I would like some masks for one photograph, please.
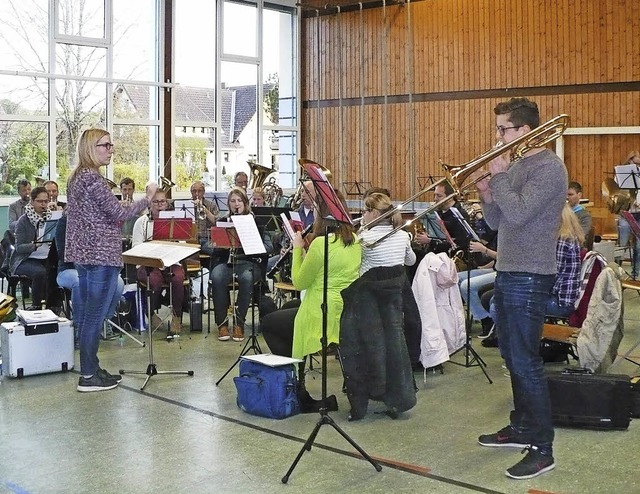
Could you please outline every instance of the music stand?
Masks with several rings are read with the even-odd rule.
[[[230,254],[232,269],[232,283],[234,282],[235,276],[235,263],[236,257],[234,254],[235,249],[240,245],[240,242],[236,230],[232,227],[221,227],[215,226],[210,228],[211,241],[216,248],[226,249],[230,249]],[[235,298],[235,294],[230,297],[230,302],[232,310],[231,314],[231,321],[228,316],[226,320],[228,325],[233,326],[236,318]],[[210,335],[210,327],[211,311],[207,311],[207,322],[208,332]]]
[[[463,363],[457,362],[451,360],[451,363],[468,368],[477,366],[481,369],[490,384],[494,383],[488,374],[486,368],[486,364],[472,346],[471,341],[472,341],[470,333],[473,319],[470,310],[470,305],[471,285],[470,281],[471,261],[471,255],[468,246],[464,253],[466,263],[467,283],[467,289],[465,313],[465,344],[453,352],[450,357],[455,356],[458,352],[464,351],[465,359]],[[454,206],[450,210],[455,218],[463,227],[469,240],[479,241],[480,239],[460,212]]]
[[[155,268],[164,269],[178,263],[199,252],[200,248],[190,244],[183,244],[179,243],[154,240],[142,243],[122,253],[124,263],[144,266],[146,268]],[[134,371],[119,369],[121,375],[130,374],[146,374],[146,378],[140,390],[144,390],[152,376],[160,374],[165,375],[169,374],[194,376],[194,370],[182,371],[158,371],[153,352],[153,330],[150,323],[152,315],[150,282],[149,277],[149,269],[147,269],[147,312],[149,324],[148,333],[149,362],[145,371]]]
[[[266,253],[266,250],[260,239],[258,246],[254,235],[260,236],[256,224],[252,215],[232,215],[230,218],[234,225],[234,228],[219,228],[222,230],[226,230],[226,234],[229,241],[229,245],[233,245],[233,248],[242,247],[244,254],[248,255]],[[255,306],[252,309],[252,324],[251,333],[235,362],[230,367],[216,382],[216,387],[222,381],[249,351],[253,351],[255,355],[262,353],[257,337],[255,319]],[[216,234],[220,242],[224,242],[222,235],[214,233],[217,227],[212,227],[212,239],[217,247],[222,247],[216,241]],[[232,256],[232,283],[234,282],[235,276],[235,267],[236,257]],[[235,302],[232,302],[232,309],[233,316],[235,324],[236,312]],[[251,298],[254,306],[253,294],[253,290],[256,286],[252,286]],[[255,267],[254,265],[251,269],[253,281],[253,271]]]
[[[631,163],[632,164],[627,164],[615,166],[615,181],[621,189],[630,189],[635,190],[640,189],[640,168],[638,165]]]
[[[327,404],[327,333],[328,265],[329,244],[328,239],[331,227],[327,226],[324,236],[323,298],[322,305],[322,335],[321,339],[322,353],[322,405],[319,410],[320,418],[288,470],[281,481],[286,484],[289,478],[305,451],[310,451],[320,429],[324,425],[330,425],[362,455],[378,472],[382,469],[381,465],[370,456],[350,437],[338,426],[328,413]],[[316,198],[322,200],[327,206],[330,212],[330,216],[326,218],[340,223],[347,223],[352,224],[352,220],[347,212],[318,164],[306,160],[302,165],[313,183],[316,193]]]

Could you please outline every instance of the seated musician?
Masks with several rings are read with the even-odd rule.
[[[197,226],[198,238],[201,248],[201,253],[211,255],[214,250],[210,242],[210,228],[215,225],[219,212],[218,208],[214,202],[205,198],[205,184],[201,181],[195,181],[191,186],[190,191],[192,200],[196,208],[196,213],[195,217]]]
[[[123,177],[120,182],[119,187],[121,194],[121,203],[125,208],[134,203],[135,181],[129,177]],[[133,232],[133,227],[138,217],[132,218],[122,222],[122,236],[127,242],[124,247],[129,248],[130,246],[129,242]]]
[[[383,401],[388,406],[388,414],[393,417],[398,413],[412,408],[416,402],[412,368],[408,347],[411,343],[408,325],[410,318],[404,311],[408,301],[415,305],[416,360],[419,356],[420,332],[419,315],[413,294],[408,284],[404,266],[415,263],[416,256],[412,249],[409,235],[405,230],[392,231],[403,223],[400,215],[387,195],[374,193],[366,196],[363,223],[375,225],[361,231],[359,235],[362,240],[362,261],[360,269],[360,278],[342,292],[344,304],[341,320],[340,344],[344,365],[345,383],[351,408],[349,420],[359,420],[365,416],[370,398]]]
[[[279,355],[301,358],[321,350],[322,321],[323,317],[321,307],[323,298],[324,242],[325,229],[328,223],[324,218],[330,213],[325,203],[320,201],[319,208],[320,213],[315,217],[313,229],[314,239],[310,243],[308,251],[304,252],[305,240],[300,232],[296,233],[293,243],[292,280],[296,290],[305,290],[305,294],[299,307],[283,308],[265,316],[261,323],[264,338],[272,353]],[[343,302],[341,292],[358,278],[361,258],[361,247],[356,241],[353,225],[342,223],[329,235],[328,244],[329,252],[327,306],[327,344],[338,343]],[[300,396],[303,408],[311,399],[304,388],[304,363],[299,371],[300,387]],[[346,204],[341,194],[337,193],[345,208]]]
[[[452,239],[455,243],[457,248],[467,253],[470,239],[464,227],[458,220],[451,208],[455,208],[465,220],[469,220],[467,213],[454,196],[441,204],[437,209],[437,211],[447,231]],[[416,252],[417,258],[416,267],[428,252],[440,253],[450,251],[453,247],[447,240],[432,238],[425,231],[416,234],[413,240],[413,246]],[[446,182],[435,187],[434,192],[434,202],[440,202],[455,192],[450,184]],[[412,280],[416,270],[410,268],[408,271]]]
[[[581,245],[584,241],[584,232],[578,218],[569,205],[565,204],[562,213],[562,217],[556,251],[557,274],[555,283],[552,289],[546,308],[546,316],[567,317],[575,310],[574,305],[579,293],[581,260],[580,255]]]
[[[44,187],[36,187],[31,192],[31,200],[25,207],[25,213],[18,219],[15,229],[15,250],[11,258],[9,270],[12,275],[20,275],[30,278],[32,290],[32,303],[33,309],[40,309],[43,303],[53,302],[55,295],[55,265],[49,266],[48,260],[50,252],[50,243],[40,241],[44,233],[45,223],[51,216],[51,212],[48,208],[49,200],[49,195]],[[47,294],[51,295],[49,300]]]
[[[263,190],[261,187],[257,187],[253,190],[251,198],[251,206],[254,207],[262,207],[266,206],[265,198]]]
[[[213,252],[210,274],[210,281],[213,293],[215,322],[218,327],[218,340],[227,341],[231,338],[235,341],[244,341],[244,325],[251,300],[254,286],[263,276],[263,264],[266,265],[266,255],[249,256],[245,254],[240,246],[236,249],[215,248]],[[243,188],[233,188],[228,195],[227,203],[229,211],[228,215],[220,221],[231,221],[231,216],[252,214],[248,196]],[[235,272],[237,278],[238,286],[235,324],[231,335],[227,317],[227,311],[230,305],[229,285]],[[267,253],[273,249],[270,237],[267,232],[261,232],[262,237]]]
[[[300,195],[302,203],[298,209],[298,212],[303,223],[303,227],[306,228],[314,223],[314,213],[315,189],[312,181],[308,180],[308,181],[303,182]]]
[[[186,276],[183,268],[179,263],[171,266],[170,274],[153,267],[149,273],[149,289],[151,289],[151,309],[155,312],[161,306],[163,285],[167,282],[170,286],[173,315],[170,326],[170,335],[180,333],[182,328],[181,320],[185,294],[184,281]],[[132,243],[133,247],[146,241],[153,240],[153,221],[159,218],[160,211],[166,210],[168,204],[166,193],[161,190],[157,190],[151,202],[150,213],[137,219],[133,229]],[[139,266],[137,272],[137,280],[147,283],[147,268]],[[162,323],[156,315],[151,322],[153,329]]]
[[[57,183],[52,180],[48,180],[43,183],[43,187],[47,190],[50,198],[50,202],[48,206],[50,210],[55,211],[59,211],[63,210],[66,205],[65,202],[58,201],[59,192],[59,188]]]

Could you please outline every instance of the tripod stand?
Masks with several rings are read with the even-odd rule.
[[[182,371],[158,371],[154,360],[153,347],[153,328],[151,327],[152,313],[150,276],[150,268],[158,267],[162,269],[166,266],[170,266],[198,252],[199,248],[187,245],[170,242],[151,241],[139,245],[123,253],[123,259],[125,263],[139,264],[146,267],[147,305],[147,312],[149,324],[148,333],[149,362],[145,371],[131,371],[119,370],[120,375],[131,374],[143,374],[147,376],[140,390],[144,390],[152,376],[157,375],[183,375],[194,376],[194,370]]]
[[[262,352],[257,337],[255,315],[255,307],[254,292],[257,285],[255,283],[253,286],[251,303],[252,307],[252,322],[251,335],[247,340],[237,359],[225,373],[220,378],[215,384],[217,387],[220,383],[240,361],[245,355],[252,351],[256,354],[261,354]],[[252,278],[253,280],[253,273],[255,266],[251,268]]]
[[[382,469],[381,465],[370,456],[351,438],[338,426],[328,413],[327,404],[327,328],[328,316],[327,309],[328,293],[329,237],[330,227],[325,227],[324,244],[323,284],[322,313],[322,335],[321,339],[322,353],[322,405],[319,411],[320,417],[311,433],[281,481],[286,484],[289,478],[305,451],[310,451],[320,429],[324,425],[330,425],[362,455],[378,472]],[[317,164],[305,160],[304,168],[311,178],[317,193],[317,197],[321,198],[328,209],[332,218],[344,223],[350,223],[350,219],[338,197]]]
[[[491,385],[493,382],[486,370],[486,364],[472,346],[470,333],[473,319],[470,309],[470,301],[471,285],[470,281],[471,263],[471,254],[468,247],[463,251],[466,263],[467,285],[467,291],[465,313],[465,341],[464,345],[452,353],[451,357],[464,350],[464,363],[451,361],[452,364],[463,366],[466,368],[475,367],[479,367]],[[458,221],[462,224],[469,235],[469,239],[479,240],[467,222],[461,217],[457,217]],[[457,211],[454,207],[451,209]]]

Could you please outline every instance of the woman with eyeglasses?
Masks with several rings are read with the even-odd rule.
[[[32,294],[32,310],[38,310],[46,302],[47,292],[52,293],[55,285],[55,274],[51,279],[52,287],[47,291],[47,280],[48,270],[47,262],[50,252],[50,242],[41,242],[45,232],[45,223],[50,217],[52,212],[48,209],[49,195],[44,187],[36,187],[31,192],[31,201],[26,205],[24,214],[18,219],[15,229],[15,251],[11,257],[9,270],[12,275],[26,276],[31,280]]]
[[[137,280],[147,283],[147,269],[150,269],[149,276],[149,281],[151,292],[151,308],[154,312],[161,307],[163,284],[170,283],[171,299],[173,314],[170,327],[169,337],[181,332],[182,327],[181,323],[184,298],[184,287],[185,273],[183,268],[180,264],[176,264],[171,267],[171,273],[163,272],[157,268],[147,268],[139,266],[137,272]],[[132,247],[153,239],[153,230],[154,220],[159,218],[160,212],[167,209],[168,203],[165,191],[157,190],[151,202],[150,215],[144,215],[137,219],[133,227],[132,240]],[[152,329],[155,329],[162,324],[162,320],[154,313],[151,320]]]
[[[78,143],[78,164],[69,177],[67,189],[67,227],[65,245],[65,260],[75,264],[79,278],[79,306],[73,309],[79,331],[80,361],[80,376],[77,388],[78,392],[90,392],[114,389],[122,377],[111,374],[99,366],[98,351],[101,329],[118,286],[117,281],[122,265],[122,249],[121,226],[123,221],[136,216],[148,207],[157,187],[156,183],[147,186],[146,197],[125,208],[112,192],[110,187],[100,172],[100,168],[109,164],[113,153],[113,146],[110,135],[106,130],[92,128],[83,132]]]

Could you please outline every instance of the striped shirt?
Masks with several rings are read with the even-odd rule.
[[[580,287],[580,270],[581,266],[580,253],[580,246],[578,242],[574,240],[569,240],[560,238],[557,243],[556,250],[557,276],[552,292],[557,298],[560,305],[567,306],[573,306],[578,296]]]
[[[411,247],[410,237],[408,233],[402,230],[400,230],[373,247],[362,247],[362,258],[360,270],[360,277],[369,270],[376,267],[387,267],[399,265],[413,265],[416,260],[416,256]],[[360,239],[366,243],[371,243],[391,231],[393,227],[390,225],[379,225],[367,230],[362,231],[359,235]]]

